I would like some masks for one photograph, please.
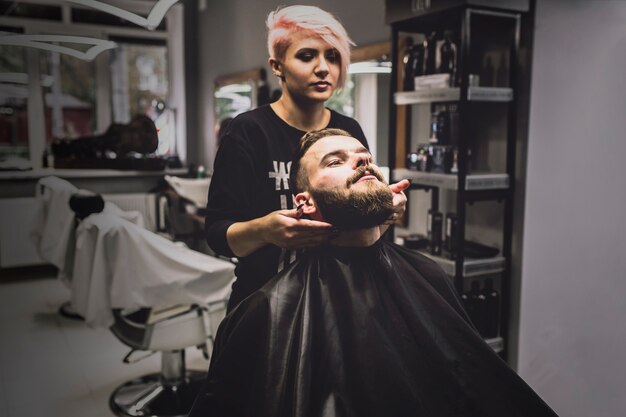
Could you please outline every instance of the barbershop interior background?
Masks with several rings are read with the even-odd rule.
[[[279,87],[267,64],[264,17],[279,4],[269,0],[193,0],[179,2],[167,11],[165,25],[151,31],[136,25],[103,24],[98,15],[68,13],[68,3],[52,0],[20,2],[0,1],[0,28],[13,33],[59,32],[60,23],[50,18],[61,4],[59,19],[83,19],[78,23],[62,26],[67,34],[114,40],[119,47],[73,66],[60,65],[36,48],[25,48],[23,70],[28,74],[69,69],[76,72],[59,75],[83,86],[71,91],[57,91],[41,83],[1,81],[0,104],[2,122],[0,192],[0,416],[112,416],[108,401],[112,392],[127,381],[163,370],[159,354],[132,364],[121,363],[129,348],[108,327],[107,317],[94,316],[94,326],[57,314],[58,307],[75,296],[50,264],[39,257],[30,232],[38,208],[32,205],[39,179],[49,175],[59,176],[78,188],[93,190],[124,209],[142,211],[144,226],[205,253],[199,217],[188,204],[203,199],[176,179],[192,175],[209,183],[221,119],[254,106],[261,90],[270,95]],[[506,325],[498,340],[505,345],[505,359],[560,416],[611,417],[624,415],[626,380],[626,326],[623,318],[626,314],[626,171],[623,159],[626,154],[626,1],[538,0],[531,1],[521,26],[520,64],[516,77],[514,203],[509,228],[510,261],[506,287]],[[337,105],[361,122],[379,165],[388,165],[394,149],[390,148],[390,125],[398,123],[398,111],[391,111],[392,75],[400,72],[401,56],[393,63],[392,26],[385,23],[386,5],[382,0],[318,1],[314,4],[337,15],[366,59],[381,69],[395,64],[395,73],[354,73],[352,97],[339,99]],[[55,165],[48,145],[54,137],[103,133],[114,120],[130,124],[129,114],[139,111],[152,116],[159,124],[159,155],[170,156],[165,167],[147,170]],[[432,194],[421,190],[409,191],[408,220],[397,227],[396,238],[425,234],[426,211]],[[489,104],[469,115],[489,131],[489,120],[508,115]],[[209,360],[192,343],[184,360],[188,369],[207,370]],[[111,69],[124,65],[132,55],[141,57],[132,76],[125,78]],[[117,90],[128,85],[140,104],[125,110]],[[486,243],[504,225],[485,225]],[[429,122],[431,115],[408,109],[408,117]],[[145,16],[148,2],[126,2]],[[498,154],[502,145],[497,142],[481,150]],[[152,88],[158,98],[141,97],[142,91]],[[472,217],[499,210],[492,207],[472,213]],[[126,262],[141,266],[142,254]],[[50,105],[55,95],[63,103],[61,108]],[[407,162],[395,157],[395,167],[407,167]],[[143,291],[131,284],[120,291]],[[221,263],[216,263],[215,270],[231,271]],[[10,118],[19,107],[21,120]],[[53,123],[54,117],[64,119],[64,126]],[[479,226],[471,233],[481,239]]]

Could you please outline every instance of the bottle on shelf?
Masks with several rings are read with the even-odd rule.
[[[495,71],[495,75],[494,86],[499,87],[505,87],[509,85],[508,73],[509,71],[507,60],[507,56],[506,52],[502,52],[499,58],[499,62],[496,70]]]
[[[433,211],[430,216],[431,224],[430,228],[431,236],[430,243],[431,241],[430,253],[436,256],[440,256],[442,252],[442,236],[443,216],[441,212],[437,211]]]
[[[203,178],[207,178],[208,176],[205,168],[203,165],[199,165],[197,169],[196,176],[196,178],[200,179]]]
[[[437,32],[433,32],[427,36],[426,41],[423,43],[426,45],[425,67],[425,74],[428,75],[437,73],[436,59],[437,53]]]
[[[413,38],[409,37],[406,40],[406,51],[403,57],[403,90],[408,91],[413,90],[414,86],[412,66],[412,58]]]
[[[486,330],[486,323],[487,319],[486,310],[486,298],[480,288],[478,280],[471,281],[471,286],[469,294],[469,301],[472,308],[468,313],[472,321],[481,335],[485,338]]]
[[[492,278],[486,278],[484,288],[483,286],[482,293],[485,298],[485,313],[486,319],[485,332],[484,336],[487,338],[493,338],[498,337],[499,333],[500,317],[500,294],[494,287]]]
[[[446,214],[445,229],[445,241],[444,239],[445,248],[450,259],[456,259],[456,249],[457,227],[457,217],[455,213],[450,212]]]
[[[449,84],[451,88],[456,85],[457,63],[457,49],[455,44],[451,40],[452,32],[447,29],[444,33],[444,40],[440,48],[440,61],[439,72],[449,74]]]
[[[54,168],[54,155],[53,151],[52,146],[51,144],[47,144],[44,150],[42,158],[43,158],[42,163],[42,167],[45,168]]]
[[[415,86],[414,81],[416,76],[420,76],[424,74],[425,56],[425,48],[424,43],[417,43],[408,47],[407,52],[403,59],[404,67],[404,72],[403,87],[404,91],[409,91],[414,90]]]
[[[464,308],[467,314],[471,317],[472,315],[471,310],[472,312],[472,305],[470,300],[470,296],[468,292],[464,291],[460,295],[461,300]]]
[[[449,144],[449,115],[447,106],[444,104],[440,104],[434,106],[433,116],[436,117],[437,135],[437,140],[440,145],[445,145]]]
[[[480,77],[481,85],[489,87],[493,87],[495,82],[495,69],[493,61],[490,55],[487,55],[483,61],[482,69]]]
[[[430,127],[430,134],[429,143],[433,144],[437,144],[439,141],[438,137],[439,131],[439,124],[438,113],[435,109],[431,114]]]

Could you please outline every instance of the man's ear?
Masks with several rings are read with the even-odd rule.
[[[312,196],[309,192],[305,191],[297,194],[294,198],[295,203],[297,207],[303,204],[302,209],[303,214],[306,214],[312,216],[318,213],[317,207],[314,200]]]

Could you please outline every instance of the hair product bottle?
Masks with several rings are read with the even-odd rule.
[[[445,248],[451,260],[456,258],[456,249],[457,227],[457,217],[455,213],[450,212],[446,214],[445,235]]]
[[[498,337],[499,333],[500,317],[500,294],[494,287],[492,278],[486,278],[482,293],[485,298],[485,306],[487,322],[484,336],[488,338],[493,338]]]
[[[444,32],[444,40],[440,48],[440,63],[439,72],[449,74],[449,84],[451,87],[456,85],[457,63],[457,49],[455,44],[451,40],[452,32],[448,30]]]
[[[473,322],[481,336],[485,337],[486,333],[486,323],[487,319],[486,304],[486,298],[480,289],[479,282],[475,280],[471,282],[471,288],[469,293],[470,303],[472,306],[472,313],[468,312]]]
[[[427,38],[425,42],[426,47],[425,68],[425,74],[428,75],[437,73],[436,59],[437,51],[437,36],[436,32],[432,32]]]
[[[441,212],[437,211],[432,212],[431,219],[432,224],[431,225],[431,253],[437,256],[441,255],[442,249],[442,234],[443,216]]]

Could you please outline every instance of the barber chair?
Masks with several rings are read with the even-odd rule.
[[[127,308],[112,308],[113,324],[109,328],[117,338],[132,349],[123,360],[126,363],[134,363],[155,353],[161,353],[161,372],[151,374],[126,382],[114,390],[109,399],[109,406],[116,415],[125,416],[141,416],[170,417],[187,415],[206,377],[206,372],[187,370],[185,364],[185,348],[196,347],[202,350],[204,355],[208,360],[213,341],[213,335],[226,310],[227,297],[220,296],[205,304],[190,304],[153,307]],[[94,221],[95,217],[86,218],[92,214],[101,212],[104,202],[99,195],[85,195],[75,194],[70,201],[70,205],[78,220],[87,223]],[[77,252],[77,256],[89,256],[88,253]],[[105,217],[103,221],[113,219],[122,220],[116,217]],[[136,234],[149,232],[134,229]],[[96,216],[108,215],[104,213]]]
[[[124,363],[133,363],[146,357],[132,358],[137,351],[161,352],[161,372],[144,376],[125,383],[117,388],[110,397],[109,406],[115,414],[123,416],[186,416],[190,409],[206,377],[206,372],[185,369],[185,348],[195,346],[201,348],[208,360],[209,354],[206,340],[213,341],[211,331],[207,329],[207,321],[213,315],[225,310],[225,304],[214,305],[207,308],[194,305],[186,306],[176,306],[161,311],[145,308],[134,311],[114,310],[115,323],[110,328],[117,338],[132,349],[124,359]]]

